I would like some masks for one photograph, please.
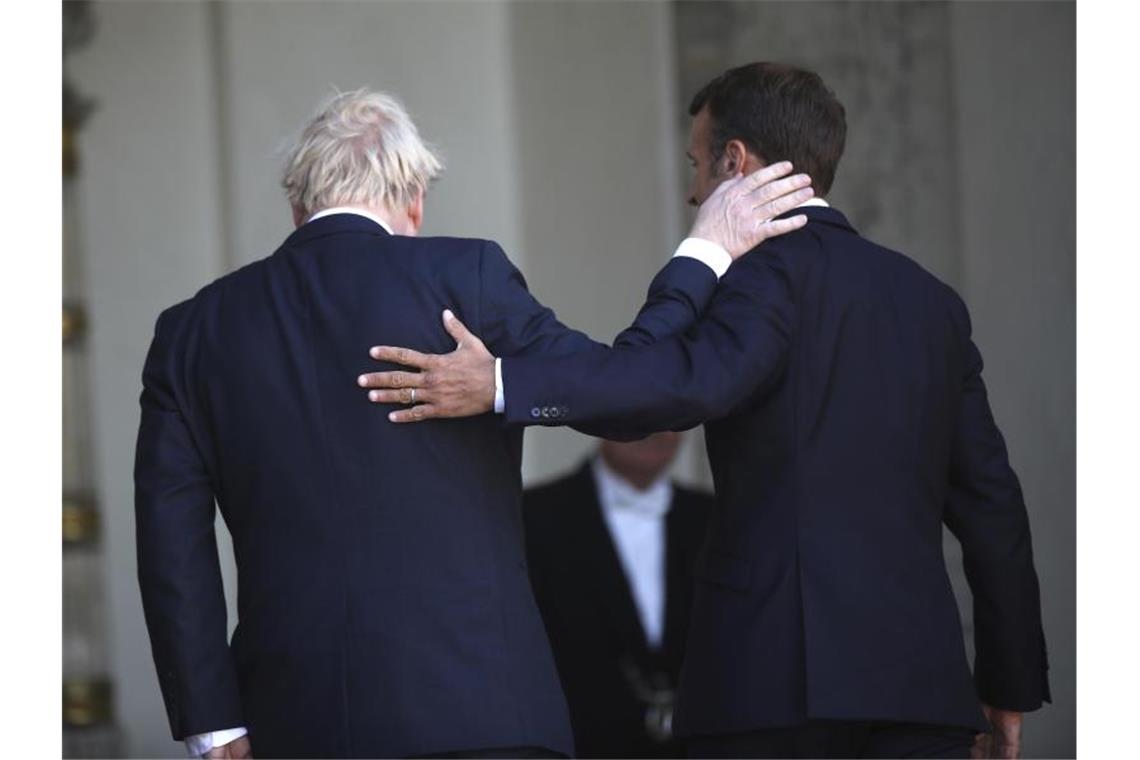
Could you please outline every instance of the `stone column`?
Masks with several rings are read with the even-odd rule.
[[[75,179],[81,165],[76,137],[94,104],[75,89],[67,75],[67,54],[90,39],[94,29],[90,4],[75,2],[63,4],[64,79],[63,84],[63,270],[62,441],[63,637],[63,757],[105,757],[119,754],[118,735],[114,721],[103,586],[103,558],[100,537],[100,514],[94,481],[91,426],[86,304],[83,271],[83,246],[76,213],[77,190]]]

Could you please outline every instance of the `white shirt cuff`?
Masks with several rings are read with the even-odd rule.
[[[674,253],[674,257],[690,257],[702,262],[711,268],[718,279],[723,276],[733,262],[732,258],[724,248],[713,242],[705,239],[689,237],[683,240]]]
[[[190,757],[200,757],[216,747],[222,746],[248,734],[246,727],[233,728],[189,736],[185,738],[185,744]]]
[[[494,413],[501,414],[505,412],[505,397],[503,387],[502,377],[501,358],[496,358],[495,363],[495,386]]]

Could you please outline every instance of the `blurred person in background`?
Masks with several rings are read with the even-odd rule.
[[[153,655],[172,733],[196,755],[226,757],[556,756],[573,754],[567,711],[545,631],[527,577],[520,505],[522,431],[506,428],[493,416],[423,427],[409,436],[370,406],[353,381],[369,367],[367,351],[377,338],[438,352],[451,344],[438,316],[446,306],[480,329],[500,355],[566,355],[603,346],[564,326],[528,292],[525,281],[497,244],[486,240],[417,237],[425,212],[424,192],[443,167],[400,104],[388,95],[363,90],[338,95],[307,125],[287,160],[283,184],[296,228],[273,254],[223,277],[160,315],[144,369],[135,471],[138,576]],[[699,215],[690,235],[653,281],[644,308],[616,344],[663,338],[692,324],[732,260],[768,236],[799,228],[806,218],[770,220],[800,203],[808,181],[782,166],[725,182]],[[214,531],[215,501],[232,536],[237,569],[238,625],[228,643],[226,605]]]
[[[724,177],[787,159],[809,173],[820,196],[797,211],[810,217],[804,228],[764,243],[732,264],[697,325],[668,338],[559,358],[497,356],[462,326],[460,348],[448,355],[403,355],[419,373],[377,371],[367,382],[377,400],[396,398],[392,386],[419,388],[425,407],[392,413],[394,422],[411,422],[485,413],[497,388],[505,425],[569,425],[626,437],[707,423],[704,431],[718,500],[697,570],[698,581],[674,724],[695,757],[968,757],[975,748],[1002,758],[1019,754],[1022,715],[1051,700],[1039,587],[1025,502],[989,404],[968,310],[958,294],[907,257],[862,238],[845,216],[826,202],[846,141],[846,110],[816,73],[777,63],[754,63],[726,71],[697,92],[690,105],[691,203],[702,203]],[[970,671],[958,610],[943,556],[943,525],[959,539],[974,604],[975,664]],[[373,350],[379,360],[399,355],[398,344]],[[563,410],[556,419],[540,413],[546,407]]]
[[[683,757],[683,746],[671,736],[674,695],[684,653],[693,589],[693,570],[712,506],[713,496],[672,483],[667,474],[683,438],[680,433],[662,432],[634,442],[602,441],[596,454],[570,474],[524,493],[524,518],[530,574],[569,707],[578,757]]]

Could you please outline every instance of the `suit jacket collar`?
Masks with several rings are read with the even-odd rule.
[[[296,229],[285,241],[286,246],[303,244],[323,236],[353,232],[371,234],[383,237],[391,236],[381,225],[362,215],[351,213],[336,213],[307,222]]]
[[[692,541],[693,533],[701,528],[700,524],[694,524],[687,510],[683,509],[682,490],[674,486],[671,507],[665,518],[665,601],[663,636],[660,649],[663,656],[679,666],[684,652],[692,606],[692,575],[696,560],[695,553],[700,544]]]
[[[821,223],[840,228],[858,234],[854,227],[850,224],[845,215],[833,207],[811,206],[805,206],[793,209],[778,216],[777,218],[785,218],[802,214],[808,217],[809,223]]]
[[[587,460],[571,478],[576,492],[571,501],[576,505],[573,511],[577,534],[575,538],[582,569],[584,582],[595,590],[596,597],[613,629],[615,635],[629,655],[641,659],[648,650],[646,638],[618,552],[603,515],[592,468]]]

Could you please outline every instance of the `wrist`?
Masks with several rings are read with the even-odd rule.
[[[682,241],[676,250],[674,257],[687,257],[695,259],[703,263],[711,269],[718,279],[723,276],[730,266],[733,260],[730,254],[721,246],[717,243],[704,238],[694,237],[689,237]]]

